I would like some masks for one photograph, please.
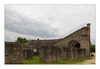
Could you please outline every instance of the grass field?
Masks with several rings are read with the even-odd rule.
[[[39,56],[34,56],[34,58],[28,59],[23,59],[23,64],[77,64],[79,62],[83,62],[85,60],[91,59],[91,57],[82,58],[78,58],[73,60],[62,60],[60,57],[58,61],[54,62],[49,62],[41,61],[39,60]]]

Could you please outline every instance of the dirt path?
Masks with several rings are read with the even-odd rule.
[[[95,64],[95,53],[93,57],[91,58],[93,59],[86,60],[82,62],[78,63],[79,64]]]

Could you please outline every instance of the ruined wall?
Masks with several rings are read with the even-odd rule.
[[[78,48],[73,48],[63,47],[62,50],[63,54],[62,52],[62,59],[70,59],[70,60],[78,58],[85,58],[86,56],[86,49]]]
[[[49,62],[52,61],[57,61],[58,60],[59,52],[59,48],[54,46],[43,46],[41,47],[40,48],[40,52],[39,50],[40,54],[40,60]]]
[[[23,58],[33,58],[34,53],[33,50],[27,49],[25,50],[23,50]]]
[[[62,59],[72,59],[70,60],[75,59],[75,48],[73,48],[63,47],[62,50],[63,54],[62,52]]]
[[[81,42],[80,40],[81,48],[85,48],[86,50],[86,55],[89,56],[90,56],[90,24],[87,24],[87,28],[82,29],[81,32],[80,36]]]
[[[49,54],[48,55],[49,50],[49,47],[47,46],[44,46],[40,47],[39,53],[40,57],[40,60],[45,61],[49,60],[49,56],[48,58]]]
[[[68,47],[69,42],[73,40],[75,40],[79,42],[80,42],[80,36],[79,38],[81,29],[77,30],[79,31],[76,31],[73,33],[64,38],[58,42],[54,44],[55,46],[62,47]]]
[[[33,58],[34,54],[34,47],[32,45],[28,45],[30,44],[30,42],[26,44],[24,44],[23,49],[23,58]]]
[[[80,44],[80,48],[85,48],[86,50],[86,56],[90,56],[90,24],[87,24],[87,26],[80,29],[74,32],[61,40],[54,44],[54,46],[63,47],[70,47],[69,44],[71,41],[75,41],[79,43]],[[73,45],[75,44],[74,42]]]
[[[78,48],[76,49],[75,50],[75,58],[85,58],[86,56],[86,49]]]
[[[22,63],[23,55],[23,45],[18,43],[12,42],[5,42],[5,64],[18,64]]]

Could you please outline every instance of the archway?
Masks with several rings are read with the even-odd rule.
[[[68,47],[75,48],[80,48],[80,43],[78,41],[74,40],[73,40],[69,42]]]
[[[80,43],[78,43],[73,46],[76,48],[80,48]]]

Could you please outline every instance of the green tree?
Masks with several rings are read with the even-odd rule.
[[[27,38],[18,37],[16,41],[16,42],[21,43],[25,43],[31,41],[26,39]]]
[[[95,45],[91,44],[90,48],[91,52],[95,52]]]

